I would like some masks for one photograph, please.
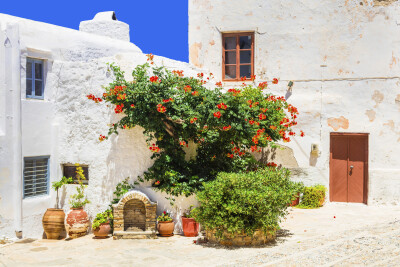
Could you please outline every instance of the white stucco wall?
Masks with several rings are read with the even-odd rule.
[[[280,81],[278,85],[270,85],[270,92],[285,96],[300,112],[298,128],[305,130],[306,138],[295,138],[290,144],[283,144],[291,148],[299,166],[295,171],[294,179],[302,179],[307,185],[319,183],[329,186],[329,136],[331,132],[356,132],[369,133],[369,181],[368,204],[400,204],[400,95],[399,58],[400,28],[399,23],[400,3],[396,1],[384,1],[378,5],[372,0],[353,1],[343,0],[318,1],[318,0],[271,1],[249,0],[245,2],[239,0],[227,1],[189,0],[189,52],[190,64],[209,69],[220,81],[222,77],[222,40],[221,33],[235,31],[251,31],[255,33],[255,73],[257,77],[255,84],[277,77]],[[321,155],[313,158],[310,153],[312,143],[320,144]],[[224,87],[230,88],[241,83],[225,82]],[[292,92],[288,91],[287,83],[294,80]]]
[[[18,163],[20,173],[23,166],[23,157],[49,155],[50,159],[50,182],[58,180],[62,177],[61,165],[65,163],[77,163],[89,165],[89,185],[86,190],[90,203],[85,208],[91,218],[109,206],[116,185],[128,176],[132,182],[152,165],[151,153],[146,144],[142,131],[139,127],[129,130],[121,131],[119,135],[103,142],[99,142],[98,135],[107,133],[109,123],[113,123],[117,119],[111,107],[107,107],[105,103],[96,104],[85,97],[90,93],[101,96],[103,86],[112,81],[111,75],[107,70],[107,63],[115,62],[126,71],[127,79],[131,79],[130,74],[135,66],[146,62],[146,57],[137,46],[127,41],[116,40],[112,38],[0,14],[0,86],[0,173],[0,235],[14,237],[19,226],[24,237],[41,237],[43,233],[41,220],[47,208],[55,207],[56,195],[50,188],[50,195],[21,199],[22,175],[15,170],[14,165]],[[25,69],[27,57],[45,59],[45,100],[25,99]],[[180,214],[191,205],[196,203],[195,198],[177,198],[175,206],[171,207],[165,194],[153,191],[149,183],[136,188],[147,194],[151,200],[158,203],[157,213],[167,210],[173,213],[177,223],[176,230],[180,231]],[[185,75],[195,76],[198,72],[206,72],[188,64],[156,56],[154,60],[156,64],[175,69],[184,70]],[[20,161],[15,161],[15,125],[13,120],[19,114],[22,128]],[[60,201],[66,212],[69,208],[68,199],[70,194],[75,192],[76,185],[68,185],[60,193]],[[20,54],[12,53],[4,45],[11,36],[11,31],[7,32],[6,27],[14,29],[13,49]],[[19,101],[21,108],[19,112],[12,109],[12,99]],[[18,86],[22,87],[20,96],[12,96]],[[12,73],[11,61],[21,73]],[[22,212],[22,220],[18,221],[18,215]]]

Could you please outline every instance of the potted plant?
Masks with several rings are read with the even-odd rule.
[[[97,214],[95,219],[93,221],[92,226],[93,232],[96,238],[106,238],[111,232],[110,220],[114,219],[113,218],[112,209],[108,209],[105,211]]]
[[[157,229],[160,235],[160,236],[167,237],[168,237],[173,235],[174,227],[174,223],[171,217],[170,218],[170,214],[165,211],[157,218],[158,223],[157,225]]]
[[[195,219],[202,224],[206,231],[206,237],[211,242],[216,242],[223,245],[234,246],[262,245],[274,239],[281,220],[287,213],[287,207],[297,189],[296,184],[289,179],[290,171],[284,168],[264,168],[252,172],[230,173],[219,173],[214,181],[204,183],[204,190],[197,193],[197,197],[201,205],[194,212]]]
[[[90,202],[86,197],[84,193],[86,186],[82,182],[85,178],[83,173],[83,169],[77,165],[77,170],[76,170],[79,186],[75,189],[77,189],[77,194],[71,195],[69,201],[71,210],[68,213],[66,221],[66,226],[68,234],[71,238],[75,238],[80,237],[86,235],[87,231],[89,227],[89,221],[87,213],[83,209],[84,206]]]
[[[194,208],[193,210],[193,205],[191,205],[188,211],[184,213],[181,219],[182,219],[182,226],[184,234],[184,236],[189,237],[195,237],[198,235],[199,229],[200,224],[193,218],[193,213],[195,210]]]
[[[295,183],[295,184],[297,187],[296,193],[293,196],[292,200],[290,204],[291,207],[299,205],[300,201],[300,196],[302,192],[303,194],[304,186],[302,182],[297,182],[299,183]]]
[[[65,215],[64,210],[59,208],[59,196],[58,191],[63,185],[72,183],[73,181],[72,177],[68,178],[64,176],[58,181],[52,183],[52,188],[57,192],[56,203],[56,208],[48,208],[45,213],[42,220],[42,224],[47,237],[47,239],[58,239],[62,230],[65,229],[64,223]]]

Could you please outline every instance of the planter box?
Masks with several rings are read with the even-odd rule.
[[[206,237],[208,241],[214,243],[218,243],[225,246],[258,246],[263,245],[271,241],[275,240],[276,236],[276,231],[272,234],[265,235],[263,231],[257,229],[253,234],[253,236],[248,236],[245,232],[235,234],[233,235],[225,231],[222,238],[220,238],[215,236],[215,230],[206,230]]]

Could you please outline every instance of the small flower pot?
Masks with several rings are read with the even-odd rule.
[[[93,233],[96,238],[101,239],[107,238],[108,236],[111,232],[111,228],[110,223],[101,223],[99,227],[93,230]]]
[[[300,200],[300,193],[296,194],[296,199],[292,201],[290,205],[291,207],[296,206],[299,204]]]
[[[184,236],[189,237],[196,237],[198,234],[200,225],[192,218],[190,218],[182,217],[182,226],[184,234]]]
[[[166,237],[173,236],[174,226],[174,222],[172,221],[158,221],[157,227],[158,233],[159,231],[160,236]]]

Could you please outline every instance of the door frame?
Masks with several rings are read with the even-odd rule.
[[[332,185],[331,180],[332,182],[332,167],[331,169],[332,161],[332,137],[339,136],[361,136],[366,137],[365,148],[364,150],[365,152],[364,177],[364,185],[363,202],[364,204],[368,204],[368,192],[369,170],[369,133],[364,133],[344,132],[331,132],[330,135],[330,145],[329,166],[329,192],[330,202],[332,202],[332,193],[333,191],[331,189]],[[348,203],[350,202],[345,202]]]

